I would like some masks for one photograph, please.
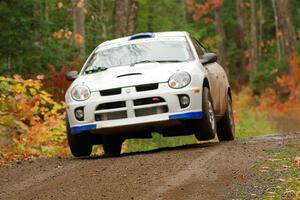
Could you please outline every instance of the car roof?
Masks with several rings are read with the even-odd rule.
[[[146,33],[140,33],[125,37],[115,39],[103,42],[97,47],[101,47],[118,43],[126,42],[127,41],[136,39],[134,38],[135,36],[137,40],[139,38],[154,38],[171,37],[177,37],[188,36],[189,34],[189,33],[182,31],[172,31],[168,32],[164,32]],[[144,34],[147,37],[143,37]]]

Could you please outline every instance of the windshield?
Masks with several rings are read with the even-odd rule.
[[[193,59],[192,54],[186,39],[182,37],[183,38],[164,38],[159,40],[157,39],[149,39],[141,41],[137,40],[129,43],[108,48],[97,51],[93,54],[87,63],[85,70],[86,73],[90,73],[105,70],[109,68],[114,67],[128,65],[134,65],[139,63],[156,62],[182,62],[187,61]]]

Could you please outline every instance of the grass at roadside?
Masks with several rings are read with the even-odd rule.
[[[267,116],[263,115],[257,115],[253,113],[254,112],[249,109],[244,109],[240,114],[240,118],[238,122],[236,124],[236,129],[235,138],[238,139],[244,139],[261,135],[265,135],[270,134],[276,132],[276,129],[271,121]]]
[[[129,153],[130,152],[142,151],[146,151],[164,147],[169,147],[180,146],[188,144],[192,144],[197,142],[196,138],[193,135],[189,136],[168,137],[164,137],[157,133],[153,133],[151,139],[133,139],[127,140],[126,145],[125,152]]]
[[[233,102],[234,116],[236,124],[236,133],[235,135],[236,139],[244,139],[261,135],[265,135],[276,132],[278,132],[269,117],[272,113],[261,112],[257,112],[257,103],[251,89],[246,87],[247,88],[243,88],[239,93],[233,95]]]
[[[282,199],[289,200],[296,200],[300,199],[300,154],[299,141],[298,144],[295,143],[284,148],[271,151],[268,156],[260,161],[254,166],[250,170],[245,176],[246,177],[244,182],[238,182],[236,187],[239,195],[238,198],[241,199],[253,199],[274,200],[278,200]]]

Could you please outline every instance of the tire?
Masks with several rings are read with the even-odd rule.
[[[199,133],[196,133],[195,136],[197,139],[198,140],[209,140],[214,138],[215,137],[216,129],[216,120],[214,112],[213,104],[209,89],[206,87],[203,88],[202,103],[202,111],[204,115],[202,119],[201,120],[201,124]]]
[[[103,136],[102,140],[103,142],[103,147],[105,155],[120,155],[122,146],[122,144],[123,140],[116,136]]]
[[[227,104],[225,114],[221,120],[217,123],[217,133],[219,141],[229,141],[234,140],[235,125],[234,121],[232,105],[232,101],[228,94],[227,100]]]
[[[67,136],[68,142],[72,155],[76,157],[83,157],[90,156],[90,155],[92,151],[92,143],[91,143],[89,135],[85,134],[81,134],[81,133],[74,135],[71,134],[70,127],[68,120],[68,119],[66,120]]]

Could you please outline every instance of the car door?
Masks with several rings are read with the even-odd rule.
[[[213,102],[215,113],[217,115],[221,114],[220,113],[220,97],[219,78],[220,74],[219,65],[216,63],[209,63],[204,65],[203,65],[205,70],[207,73],[209,81],[210,87],[210,91]],[[199,59],[203,58],[202,57],[206,52],[206,51],[202,45],[194,38],[192,38],[192,41],[195,48],[197,52]]]
[[[220,115],[224,115],[226,109],[227,103],[227,98],[228,82],[227,75],[225,71],[222,66],[218,64],[218,68],[219,73],[218,78],[219,76],[218,83],[220,92]]]
[[[219,115],[221,110],[220,105],[220,74],[219,67],[217,63],[208,63],[210,64],[205,64],[204,67],[207,72],[209,80],[210,86],[210,92],[213,99],[214,109],[216,115]]]

